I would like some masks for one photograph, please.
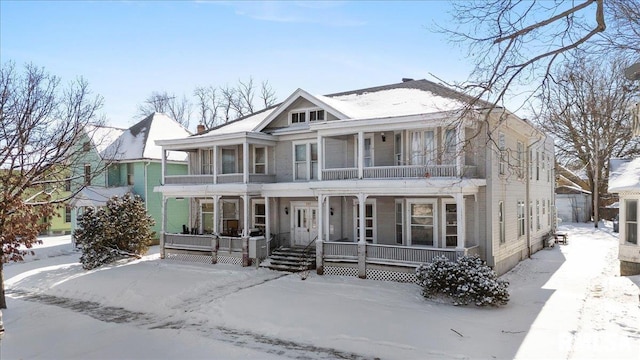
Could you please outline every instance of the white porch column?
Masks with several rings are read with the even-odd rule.
[[[325,198],[326,205],[325,208],[325,216],[326,220],[325,222],[324,237],[323,241],[329,241],[330,237],[330,231],[331,215],[330,211],[331,207],[330,202],[330,196],[326,195]]]
[[[366,201],[367,195],[361,193],[357,195],[358,199],[359,213],[359,232],[360,234],[357,247],[358,249],[358,276],[363,279],[366,278],[366,248],[367,244],[365,238],[366,238],[365,227],[365,215]]]
[[[456,250],[464,250],[465,246],[465,242],[466,228],[465,224],[466,216],[465,202],[463,194],[455,194],[456,205],[457,225],[457,243]]]
[[[364,132],[360,131],[359,133],[358,131],[358,149],[357,153],[358,157],[357,156],[358,166],[358,178],[361,179],[363,178],[364,160]]]
[[[160,244],[160,258],[163,259],[165,258],[165,236],[167,217],[166,215],[167,213],[166,209],[167,205],[167,198],[163,195],[162,201],[161,214],[162,221],[161,225]]]
[[[166,163],[167,151],[163,148],[162,147],[161,160],[161,185],[165,185],[166,167]]]
[[[221,160],[220,162],[218,156],[219,148],[216,144],[213,148],[213,172],[212,170],[213,176],[213,184],[217,184],[218,168],[219,163],[221,163]]]
[[[317,137],[318,165],[318,180],[322,180],[322,175],[324,167],[324,138],[320,135],[318,133]]]
[[[267,196],[264,197],[265,205],[265,237],[267,249],[266,257],[270,255],[270,248],[271,226],[270,205],[271,198]]]
[[[220,234],[220,223],[219,219],[220,215],[220,200],[221,196],[219,195],[214,195],[213,198],[213,211],[214,209],[213,216],[213,233],[216,234]]]
[[[316,247],[316,271],[318,275],[322,275],[324,273],[323,262],[323,227],[324,229],[323,220],[323,203],[325,196],[321,195],[318,195],[318,235],[315,243]]]
[[[456,173],[457,177],[461,177],[464,175],[465,155],[464,151],[465,139],[465,129],[463,125],[464,121],[461,119],[458,123],[456,127]]]
[[[243,183],[247,184],[249,181],[249,144],[246,138],[243,144]]]
[[[244,237],[249,235],[250,213],[249,209],[250,205],[250,198],[248,194],[242,196],[244,208],[243,211],[244,218],[243,224],[244,230],[243,228],[243,233]]]

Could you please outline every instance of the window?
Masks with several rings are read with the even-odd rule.
[[[414,131],[410,133],[411,159],[411,165],[434,165],[436,161],[435,142],[434,131],[431,130],[427,131]]]
[[[201,210],[200,214],[201,218],[201,233],[206,234],[213,234],[214,216],[214,206],[213,202],[209,201],[202,201],[201,204]]]
[[[70,179],[66,179],[65,181],[64,188],[65,191],[71,191],[71,181]]]
[[[625,239],[627,243],[638,244],[638,231],[637,222],[638,224],[637,213],[638,213],[637,208],[638,200],[625,200],[625,222],[626,226],[625,233]]]
[[[533,229],[533,201],[530,201],[529,204],[529,224],[530,230],[532,233]]]
[[[522,179],[523,177],[524,179],[524,156],[525,158],[524,146],[523,142],[519,141],[517,143],[517,170],[518,178]]]
[[[402,133],[396,133],[394,137],[395,138],[394,149],[394,158],[395,164],[396,166],[401,165],[403,165],[403,148],[402,137]]]
[[[222,200],[222,213],[223,229],[223,233],[232,235],[237,235],[239,228],[239,214],[238,207],[239,209],[239,204],[238,200]]]
[[[313,110],[309,112],[309,120],[312,121],[320,121],[324,120],[324,110]]]
[[[294,180],[306,180],[317,179],[318,167],[318,162],[317,143],[303,143],[301,144],[294,144]]]
[[[374,157],[373,138],[370,134],[369,136],[364,137],[364,157],[363,161],[364,167],[370,167],[374,166]],[[356,159],[359,155],[357,154],[359,147],[356,147]]]
[[[445,132],[444,145],[443,164],[455,164],[456,160],[456,129],[446,129]]]
[[[84,167],[84,177],[85,185],[89,186],[90,184],[91,186],[91,165],[89,164],[85,164]]]
[[[536,151],[536,180],[540,180],[539,176],[540,172],[540,152],[538,151]]]
[[[375,227],[376,221],[375,212],[376,214],[375,205],[375,199],[365,201],[365,241],[368,243],[376,243],[376,234]],[[358,202],[354,200],[354,233],[355,237],[359,242],[360,238],[360,208]]]
[[[306,112],[304,111],[300,111],[302,112],[292,112],[291,115],[291,123],[294,124],[301,123],[305,123],[306,121]]]
[[[518,235],[520,236],[524,236],[525,234],[525,212],[524,201],[518,201],[517,204],[517,209],[518,231]]]
[[[65,205],[65,223],[70,223],[71,221],[71,206],[67,205]]]
[[[436,246],[435,235],[436,234],[434,206],[434,202],[424,202],[410,201],[408,204],[409,228],[409,235],[410,245],[429,246]]]
[[[542,217],[543,221],[545,219],[546,211],[546,204],[545,200],[542,200]]]
[[[499,240],[501,244],[506,242],[505,241],[505,232],[504,211],[504,204],[501,200],[498,204],[498,212],[499,232]]]
[[[252,227],[261,229],[264,234],[266,227],[266,209],[264,200],[253,200],[253,222]]]
[[[395,221],[396,225],[395,232],[396,244],[402,245],[405,242],[403,241],[404,237],[403,229],[404,223],[404,205],[402,200],[396,200],[395,207]]]
[[[498,155],[500,156],[499,161],[499,173],[500,175],[504,175],[506,171],[506,144],[505,137],[504,133],[500,132],[499,134],[499,138],[498,145],[500,154]]]
[[[87,141],[83,143],[83,151],[86,152],[90,151],[91,146],[89,141]]]
[[[213,174],[213,168],[214,164],[213,160],[213,149],[205,149],[201,150],[201,174]]]
[[[536,200],[536,229],[539,230],[540,230],[541,226],[540,219],[540,201],[538,200]]]
[[[266,174],[267,165],[266,148],[264,147],[254,147],[254,173],[257,174]]]
[[[134,185],[134,164],[132,163],[128,163],[126,164],[127,174],[127,184],[131,186]]]
[[[533,151],[531,148],[529,151],[529,176],[530,180],[533,180]]]
[[[221,148],[222,158],[222,174],[232,174],[237,173],[237,167],[236,158],[237,160],[236,152],[236,148]]]

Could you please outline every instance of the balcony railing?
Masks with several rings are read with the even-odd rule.
[[[368,179],[403,178],[458,177],[456,165],[405,165],[403,166],[383,166],[367,167],[363,169],[363,178]],[[335,180],[358,179],[358,168],[351,168],[341,168],[323,169],[322,174],[324,180]],[[463,172],[463,177],[472,178],[476,177],[476,166],[465,166]]]
[[[165,185],[193,185],[214,184],[214,175],[210,174],[206,174],[204,175],[175,175],[165,176]],[[236,183],[243,183],[243,173],[235,173],[233,174],[217,174],[217,183],[223,184]],[[275,182],[275,175],[271,174],[249,174],[249,183],[271,183]]]
[[[212,251],[214,237],[211,235],[196,235],[178,234],[174,234],[164,233],[164,240],[165,248],[184,250]]]

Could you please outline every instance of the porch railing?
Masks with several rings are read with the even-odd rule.
[[[170,185],[195,184],[197,185],[200,184],[214,184],[214,177],[210,173],[206,175],[175,175],[165,176],[165,184]]]
[[[210,236],[202,235],[172,234],[166,233],[164,235],[164,240],[165,248],[187,250],[191,250],[212,251],[212,245],[213,235]]]
[[[242,252],[242,238],[238,237],[233,237],[221,236],[218,238],[219,244],[219,251],[238,252]]]
[[[211,174],[206,174],[204,175],[173,175],[165,176],[165,184],[170,185],[189,185],[214,184],[214,176]],[[236,183],[243,183],[243,174],[233,173],[235,174],[217,174],[217,183],[221,184]],[[273,174],[249,174],[249,182],[254,183],[271,183],[275,182],[276,176]]]
[[[463,255],[477,255],[479,251],[478,246],[469,247],[462,250],[442,248],[428,248],[391,245],[371,244],[367,242],[365,261],[368,263],[388,263],[413,266],[418,264],[431,262],[437,257],[443,256],[451,261],[455,261]],[[341,261],[354,262],[358,261],[358,243],[352,242],[323,242],[323,256],[325,261]]]
[[[403,166],[381,166],[367,167],[363,169],[363,178],[414,178],[447,177],[457,177],[457,165],[405,165]],[[324,180],[335,180],[358,179],[358,168],[333,168],[331,169],[322,169],[322,175]],[[462,177],[472,178],[476,177],[476,166],[464,166]]]

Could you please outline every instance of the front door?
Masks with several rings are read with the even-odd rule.
[[[293,244],[295,246],[306,246],[317,237],[317,208],[306,206],[294,206],[293,209]]]

